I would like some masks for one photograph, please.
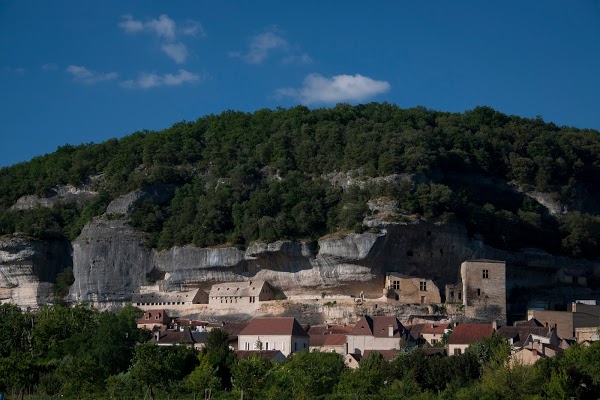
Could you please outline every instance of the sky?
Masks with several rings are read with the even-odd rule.
[[[562,125],[600,130],[600,0],[460,1],[435,0],[425,1],[267,1],[193,0],[163,1],[0,0],[0,168],[52,152],[64,144],[98,143],[114,137],[119,138],[140,130],[162,130],[179,121],[189,121],[228,110],[255,111],[262,108],[291,107],[302,104],[312,108],[329,107],[341,102],[355,104],[377,101],[394,103],[403,108],[418,106],[444,111],[461,112],[485,104],[507,114],[541,118]]]

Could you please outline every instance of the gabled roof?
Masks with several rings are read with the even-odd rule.
[[[548,329],[547,327],[534,325],[527,325],[524,324],[516,326],[506,326],[500,327],[497,331],[498,334],[502,336],[512,340],[514,345],[522,345],[522,343],[526,341],[529,336],[534,335],[550,338],[553,334],[553,330]]]
[[[185,329],[182,331],[173,331],[169,330],[161,332],[156,332],[155,335],[159,335],[159,339],[157,341],[155,336],[153,339],[159,344],[170,344],[168,345],[177,344],[191,344],[195,343],[195,342],[189,329]]]
[[[231,296],[242,297],[259,296],[264,286],[266,285],[270,287],[264,280],[252,280],[251,281],[231,282],[213,285],[209,294],[210,297],[223,296]]]
[[[411,336],[416,339],[420,337],[420,335],[425,334],[436,334],[443,335],[446,329],[449,329],[449,323],[418,323],[420,324],[415,324],[410,327],[409,331]]]
[[[346,334],[323,334],[321,335],[310,335],[309,342],[309,346],[313,346],[317,347],[324,346],[341,346],[345,345],[346,341]]]
[[[446,355],[446,351],[445,348],[421,348],[420,350],[427,356],[444,356]]]
[[[307,331],[311,337],[316,335],[337,334],[349,334],[352,330],[353,326],[347,325],[337,325],[326,324],[322,325],[311,325]]]
[[[493,324],[461,324],[455,327],[452,332],[449,338],[448,344],[470,344],[474,342],[479,341],[486,338],[491,338],[494,332]]]
[[[148,310],[144,312],[144,315],[136,320],[136,324],[157,324],[168,325],[171,319],[165,311],[164,309],[154,309],[152,310]]]
[[[405,331],[405,328],[395,316],[363,316],[355,325],[349,335],[373,336],[376,337],[393,337],[398,338],[402,337]],[[393,336],[389,336],[389,327],[393,326]]]
[[[279,335],[302,336],[307,337],[309,336],[295,318],[291,317],[274,317],[270,318],[254,318],[237,336],[246,335]]]

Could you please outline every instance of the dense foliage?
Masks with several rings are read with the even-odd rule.
[[[330,109],[309,109],[301,106],[289,109],[263,110],[252,113],[228,111],[218,115],[210,115],[193,122],[180,122],[161,132],[137,132],[120,140],[114,139],[98,144],[59,147],[56,152],[0,170],[0,234],[19,232],[36,238],[76,237],[85,222],[102,213],[111,199],[138,188],[160,187],[171,194],[161,201],[139,201],[131,217],[131,224],[148,233],[148,246],[163,248],[191,243],[200,246],[220,245],[227,242],[242,246],[256,239],[268,241],[283,238],[314,238],[336,230],[361,229],[361,220],[368,211],[366,201],[383,195],[398,202],[402,214],[398,217],[461,222],[492,245],[509,249],[533,246],[572,256],[594,258],[600,254],[597,238],[600,231],[598,198],[600,177],[600,136],[597,131],[561,127],[535,119],[508,116],[483,106],[461,114],[435,111],[420,107],[404,109],[383,102],[354,106],[342,104]],[[59,204],[52,208],[21,211],[9,208],[23,195],[48,196],[57,185],[87,183],[92,176],[100,194],[87,205]],[[363,180],[395,174],[417,174],[418,179],[387,182],[376,181],[344,191],[326,179],[334,172],[347,172]],[[523,191],[544,192],[573,211],[557,219],[535,200],[523,195]]]
[[[590,399],[600,393],[600,341],[588,347],[571,347],[560,357],[543,359],[533,366],[508,366],[509,345],[504,339],[494,337],[472,345],[464,355],[447,357],[429,357],[418,349],[400,353],[389,362],[376,352],[361,360],[359,368],[354,370],[345,367],[342,356],[336,353],[300,352],[294,354],[281,364],[275,364],[255,356],[239,360],[228,348],[228,335],[217,328],[209,333],[206,345],[200,352],[182,346],[158,347],[150,338],[148,333],[136,328],[135,317],[140,315],[140,310],[125,307],[118,315],[81,306],[67,308],[60,306],[46,307],[37,312],[23,312],[13,305],[3,303],[0,307],[0,393],[9,393],[11,398],[118,399],[188,399],[209,397],[215,399],[310,399],[476,399]]]

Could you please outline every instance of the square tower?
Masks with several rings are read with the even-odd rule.
[[[467,316],[484,320],[495,320],[506,323],[506,261],[488,260],[482,260],[470,260],[464,261],[461,265],[461,272],[463,300],[463,304],[466,310]]]

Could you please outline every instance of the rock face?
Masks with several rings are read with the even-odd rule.
[[[54,188],[51,192],[48,197],[41,198],[35,195],[24,196],[18,199],[12,207],[13,209],[22,210],[30,210],[39,207],[45,207],[50,208],[59,203],[70,203],[75,202],[81,204],[85,203],[94,198],[98,193],[92,190],[92,183],[77,187],[70,185],[61,185]]]
[[[381,296],[386,272],[397,272],[402,274],[431,280],[443,291],[444,285],[458,282],[460,278],[460,265],[464,260],[484,258],[507,260],[507,286],[535,286],[552,283],[555,271],[561,267],[577,265],[592,268],[597,264],[552,256],[538,251],[506,252],[485,245],[480,241],[469,238],[465,229],[459,225],[439,225],[428,223],[397,224],[383,223],[372,232],[323,238],[316,243],[297,241],[280,241],[272,243],[255,243],[243,251],[233,247],[199,248],[188,246],[159,251],[144,247],[144,236],[119,219],[110,221],[100,218],[88,224],[73,244],[73,253],[75,284],[71,287],[70,298],[76,301],[86,301],[100,307],[113,307],[129,302],[142,286],[155,283],[162,291],[183,290],[193,287],[208,289],[215,282],[247,280],[252,278],[265,280],[288,295],[318,294],[325,292],[333,294],[358,296],[361,291],[368,297],[377,298]]]
[[[10,301],[22,307],[37,307],[41,304],[45,304],[51,300],[50,296],[52,284],[56,279],[56,275],[65,268],[72,265],[70,243],[61,241],[41,242],[10,236],[0,238],[0,301]]]

